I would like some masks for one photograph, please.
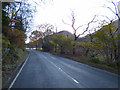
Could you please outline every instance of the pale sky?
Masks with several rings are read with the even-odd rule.
[[[49,23],[53,25],[58,28],[57,29],[58,31],[67,30],[72,33],[73,33],[73,32],[72,28],[68,25],[65,24],[61,21],[63,20],[67,23],[71,24],[71,21],[69,17],[71,16],[71,10],[74,10],[74,12],[76,16],[75,19],[76,17],[76,26],[87,24],[89,22],[93,19],[94,15],[105,15],[109,17],[110,18],[114,18],[115,16],[109,9],[102,7],[105,5],[106,5],[114,9],[113,5],[108,3],[107,1],[112,1],[110,0],[46,0],[46,4],[41,4],[40,6],[36,5],[37,9],[37,11],[34,16],[33,18],[34,20],[33,26],[33,30],[36,30],[35,26],[46,23]],[[82,28],[78,30],[78,33],[80,33],[84,30]],[[32,5],[36,4],[30,0],[29,1],[31,4],[32,2]],[[120,1],[120,0],[113,0],[116,1]],[[38,1],[36,0],[35,0],[36,2]]]

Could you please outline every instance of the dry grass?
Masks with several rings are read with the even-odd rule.
[[[17,60],[16,61],[14,64],[10,64],[2,65],[2,86],[5,86],[6,82],[7,83],[11,76],[14,70],[25,60],[28,54],[28,53],[29,52],[25,51],[19,56],[21,57]],[[22,55],[23,54],[25,55]]]
[[[88,60],[90,57],[86,57],[77,55],[65,55],[55,54],[66,58],[70,58],[68,59],[73,60],[81,63],[86,64],[90,66],[104,70],[108,71],[109,72],[116,73],[114,74],[119,74],[120,76],[120,73],[118,73],[118,69],[119,70],[118,67],[114,66],[116,67],[112,66],[110,66],[110,65],[102,61],[98,62],[99,63],[91,62]],[[120,66],[119,67],[120,69]],[[120,71],[119,71],[119,72],[120,72]]]

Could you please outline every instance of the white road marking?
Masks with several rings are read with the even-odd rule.
[[[72,78],[74,82],[79,83],[78,81]]]
[[[79,84],[79,82],[75,79],[73,78],[64,71],[59,67],[51,61],[49,59],[48,61],[61,71],[68,77],[74,81],[75,83]],[[47,59],[43,54],[42,56],[46,59]],[[54,57],[51,58],[56,59]]]
[[[27,58],[21,68],[18,73],[9,87],[9,89],[12,88],[13,85],[21,72],[27,61],[30,55],[30,51],[29,54]]]
[[[75,79],[73,78],[64,71],[59,67],[52,62],[50,60],[51,63],[61,71],[68,77],[74,81],[74,82],[78,84],[79,82]]]
[[[52,59],[57,59],[55,58],[51,56]]]

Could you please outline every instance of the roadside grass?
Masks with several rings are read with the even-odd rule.
[[[2,60],[0,60],[0,89],[2,89]]]
[[[7,63],[2,64],[2,86],[6,86],[5,85],[9,80],[14,70],[25,60],[28,55],[28,51],[24,50],[24,51],[20,49],[18,49],[17,54],[18,58],[12,57],[15,59],[13,60],[17,60],[13,63],[9,63],[5,64]],[[9,60],[11,58],[7,57],[6,60]]]
[[[119,70],[118,72],[119,69],[118,68],[120,68],[120,64],[119,63],[119,67],[116,67],[116,63],[114,62],[108,62],[110,63],[106,62],[105,62],[99,59],[100,58],[90,57],[80,56],[76,56],[64,54],[62,55],[58,53],[50,52],[48,53],[52,53],[52,54],[67,58],[70,58],[68,59],[73,60],[81,63],[86,64],[93,67],[108,71],[109,72],[116,73],[114,74],[119,74],[120,75],[119,71],[120,72]]]
[[[117,70],[119,70],[117,66],[116,68],[116,64],[113,62],[109,62],[109,63],[102,61],[101,61],[97,58],[95,58],[91,57],[93,58],[87,57],[75,57],[64,55],[59,55],[67,58],[68,58],[72,60],[74,60],[78,62],[86,64],[93,67],[105,70],[113,73],[118,74],[120,75],[119,71]],[[120,64],[119,67],[120,69]]]
[[[81,63],[86,64],[93,67],[108,71],[109,72],[116,73],[114,74],[119,74],[120,76],[120,68],[119,70],[120,66],[120,63],[118,68],[117,66],[116,68],[116,63],[114,62],[103,62],[105,61],[98,59],[100,58],[93,57],[89,57],[81,56],[77,55],[75,56],[71,54],[72,55],[66,54],[61,54],[58,52],[56,53],[52,51],[47,52],[49,53],[63,57],[68,58],[68,59],[76,61]],[[38,50],[39,51],[45,52],[46,51]]]

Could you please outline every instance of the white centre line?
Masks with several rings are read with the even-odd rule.
[[[72,78],[74,82],[79,83],[78,81]]]
[[[51,56],[49,56],[53,59],[57,59],[55,58]]]
[[[61,71],[68,77],[74,81],[74,82],[78,84],[79,82],[75,79],[73,78],[64,71],[59,67],[52,62],[50,60],[51,63]]]
[[[61,71],[68,77],[74,81],[75,83],[79,84],[79,82],[75,79],[73,78],[64,71],[59,67],[51,61],[49,59],[48,61]],[[47,59],[43,54],[42,57],[43,55],[45,59]],[[56,58],[52,57],[50,57],[54,59]]]

